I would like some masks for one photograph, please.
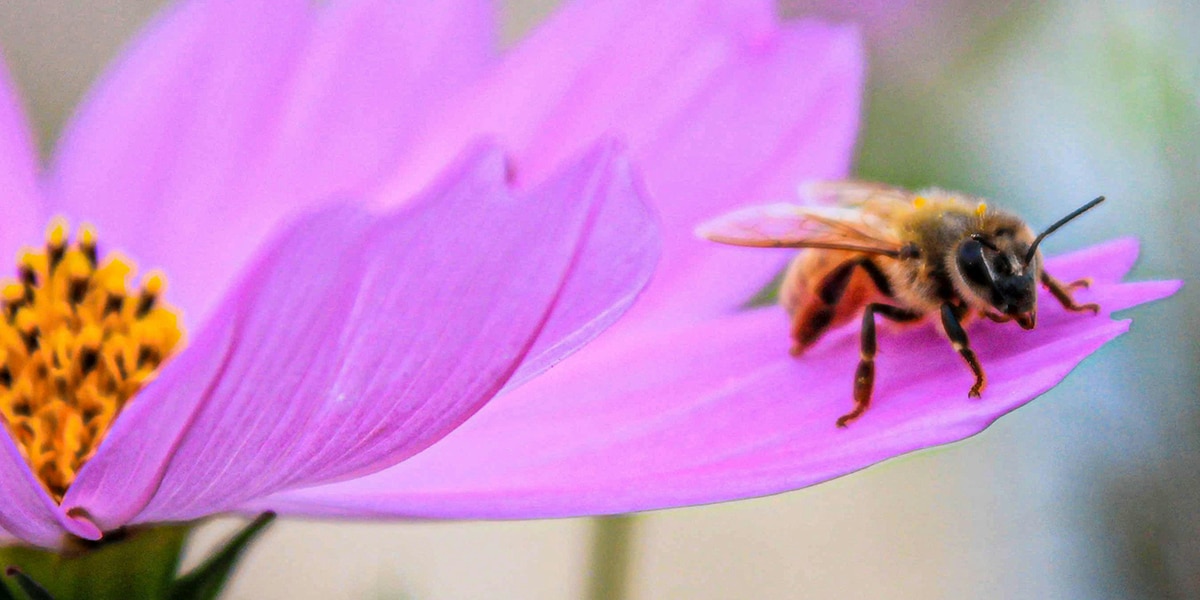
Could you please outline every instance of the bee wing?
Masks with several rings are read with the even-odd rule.
[[[913,192],[903,188],[880,183],[855,180],[818,180],[804,182],[799,187],[799,195],[806,204],[815,205],[832,205],[851,206],[874,205],[909,205],[914,196]]]
[[[875,224],[874,229],[887,229],[886,224],[895,222],[915,209],[920,194],[904,188],[880,183],[855,180],[818,180],[802,183],[799,192],[806,205],[825,206],[835,206],[854,209],[863,213],[863,219]]]
[[[899,256],[900,244],[886,229],[881,221],[871,214],[852,207],[806,207],[789,204],[774,204],[743,209],[723,216],[703,224],[695,230],[697,235],[715,242],[748,247],[809,248],[844,250],[891,256]]]

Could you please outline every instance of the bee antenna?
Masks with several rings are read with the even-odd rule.
[[[1067,223],[1106,200],[1104,196],[1100,196],[1085,204],[1059,220],[1050,226],[1036,237],[1029,249],[1024,259],[1026,265],[1030,264],[1034,257],[1038,246],[1043,239],[1060,228]]]

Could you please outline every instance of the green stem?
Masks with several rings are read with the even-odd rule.
[[[631,563],[631,549],[634,538],[635,515],[617,515],[595,518],[590,560],[591,568],[587,583],[586,598],[590,600],[624,600],[629,594],[629,575]]]

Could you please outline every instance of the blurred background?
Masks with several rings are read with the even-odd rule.
[[[1200,598],[1200,414],[1196,400],[1200,296],[1193,287],[1166,301],[1129,311],[1137,320],[1130,333],[1086,361],[1062,385],[968,441],[907,456],[810,489],[757,500],[656,512],[623,519],[492,523],[278,523],[244,561],[229,598],[622,598]],[[861,23],[870,50],[869,85],[857,170],[861,177],[916,187],[933,184],[980,193],[1023,214],[1036,228],[1099,193],[1111,198],[1106,207],[1046,242],[1050,254],[1121,235],[1138,235],[1144,250],[1133,277],[1200,279],[1200,101],[1200,5],[1189,2],[1092,0],[993,2],[982,0],[836,1],[783,0],[779,10],[789,18],[812,16]],[[0,4],[0,40],[46,151],[90,82],[161,4],[162,0],[6,0]],[[554,0],[506,0],[502,7],[506,43],[513,43],[554,9]],[[195,544],[199,552],[239,524],[231,520],[205,526]]]

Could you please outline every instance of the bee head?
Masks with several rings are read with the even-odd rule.
[[[1037,285],[1041,274],[1041,257],[1036,249],[1042,240],[1068,222],[1104,201],[1102,196],[1087,203],[1056,222],[1030,241],[1033,233],[1019,219],[1002,213],[993,213],[983,219],[981,227],[964,238],[957,249],[956,264],[967,285],[976,296],[985,300],[1000,313],[1013,318],[1025,329],[1033,328],[1035,322]]]
[[[1014,228],[1003,227],[988,233],[974,233],[965,238],[958,247],[956,258],[958,268],[967,285],[976,296],[986,301],[999,313],[1013,318],[1025,328],[1032,328],[1036,313],[1037,281],[1040,270],[1040,256],[1035,253],[1028,263],[1024,259],[1030,244],[1018,238],[1030,239],[1027,235],[1019,236]]]

